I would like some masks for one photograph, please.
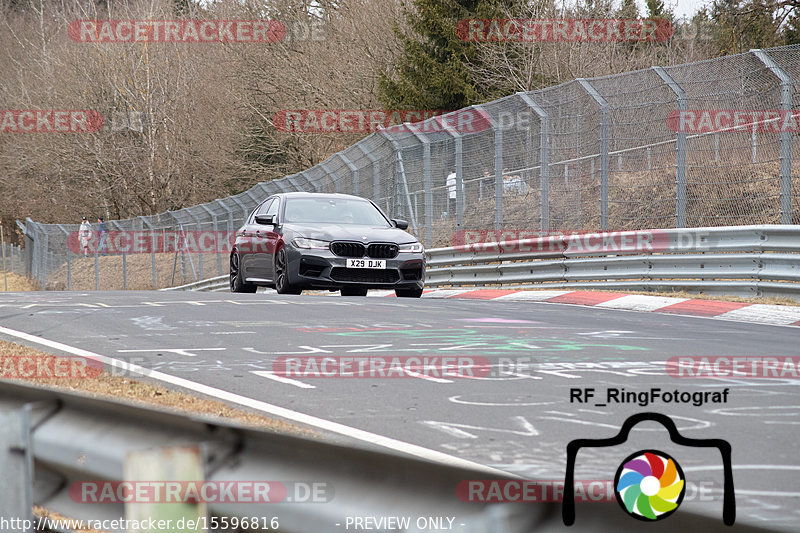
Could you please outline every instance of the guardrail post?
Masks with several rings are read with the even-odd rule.
[[[791,192],[792,144],[792,131],[781,126],[780,131],[780,198],[781,224],[792,224]],[[765,50],[755,49],[750,51],[780,80],[781,122],[785,119],[785,114],[792,113],[792,102],[793,80],[774,60]]]
[[[608,192],[609,158],[610,106],[602,95],[593,87],[589,81],[583,78],[580,78],[576,80],[589,95],[600,107],[601,113],[600,149],[601,163],[600,204],[601,231],[608,230]]]
[[[543,232],[549,232],[549,116],[545,110],[527,93],[520,92],[516,94],[538,115],[540,126],[540,230]]]
[[[682,228],[686,227],[686,132],[678,131],[676,135],[676,228]],[[656,73],[673,92],[677,98],[677,109],[679,113],[686,111],[687,104],[685,91],[663,67],[656,66],[651,67]]]
[[[201,446],[189,445],[131,451],[126,456],[123,468],[124,472],[123,477],[126,482],[150,482],[155,481],[164,482],[178,480],[185,482],[205,482],[204,470],[206,465]],[[156,502],[126,503],[125,508],[125,518],[135,524],[146,524],[154,520],[168,520],[177,525],[182,519],[196,524],[208,515],[208,505],[201,497],[199,501],[183,503],[179,505]],[[128,533],[149,532],[152,530],[147,526],[129,529]],[[173,531],[193,531],[189,528],[177,528]]]
[[[12,411],[0,412],[0,426],[3,430],[0,434],[0,445],[2,449],[0,453],[0,472],[2,472],[4,484],[7,488],[0,499],[0,517],[6,520],[13,519],[27,520],[31,521],[33,517],[33,464],[30,446],[30,413],[27,405]],[[24,530],[20,525],[15,531],[29,533],[34,531],[32,527]]]
[[[345,156],[343,152],[339,152],[337,155],[349,169],[351,171],[353,190],[353,195],[359,196],[359,171],[357,167]]]

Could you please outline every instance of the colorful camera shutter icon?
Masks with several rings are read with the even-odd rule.
[[[630,516],[645,521],[654,521],[663,519],[670,515],[678,508],[685,494],[684,474],[679,464],[669,455],[656,450],[642,450],[631,455],[623,461],[617,471],[614,482],[616,498],[620,505]]]

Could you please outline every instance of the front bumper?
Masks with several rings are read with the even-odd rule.
[[[327,250],[307,250],[286,246],[288,266],[289,283],[304,289],[339,289],[343,287],[363,287],[372,289],[423,288],[425,276],[425,256],[421,253],[400,253],[394,258],[386,260],[386,269],[347,268],[347,257],[338,256]]]

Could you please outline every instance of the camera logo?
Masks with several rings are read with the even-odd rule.
[[[625,512],[643,521],[656,521],[667,517],[679,507],[685,492],[684,475],[677,462],[667,454],[654,450],[645,450],[636,453],[624,460],[617,472],[614,482],[616,498]],[[632,415],[622,425],[616,436],[599,439],[576,439],[567,444],[567,461],[562,504],[562,517],[565,525],[570,526],[575,523],[575,498],[574,487],[575,461],[580,448],[601,448],[621,445],[626,442],[633,427],[644,421],[658,422],[667,430],[671,441],[677,445],[698,448],[714,448],[720,452],[723,469],[723,524],[730,526],[734,524],[736,511],[730,443],[722,439],[698,439],[686,437],[680,434],[673,420],[669,417],[658,413],[646,412]]]
[[[614,482],[616,499],[622,508],[633,517],[645,521],[654,521],[666,518],[678,508],[685,494],[684,474],[679,464],[670,456],[657,450],[645,450],[633,454],[624,460],[617,471]]]

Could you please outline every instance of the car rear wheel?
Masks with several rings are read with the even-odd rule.
[[[300,294],[303,290],[289,283],[287,259],[285,249],[281,248],[275,255],[274,264],[274,280],[275,290],[280,294]]]
[[[235,252],[230,255],[230,291],[236,293],[255,293],[258,285],[245,283],[241,278],[240,263],[240,259],[237,253]]]
[[[341,296],[367,296],[368,289],[360,287],[342,287],[340,290]]]
[[[420,298],[422,296],[423,290],[422,288],[414,287],[412,288],[399,288],[395,289],[396,297]]]

